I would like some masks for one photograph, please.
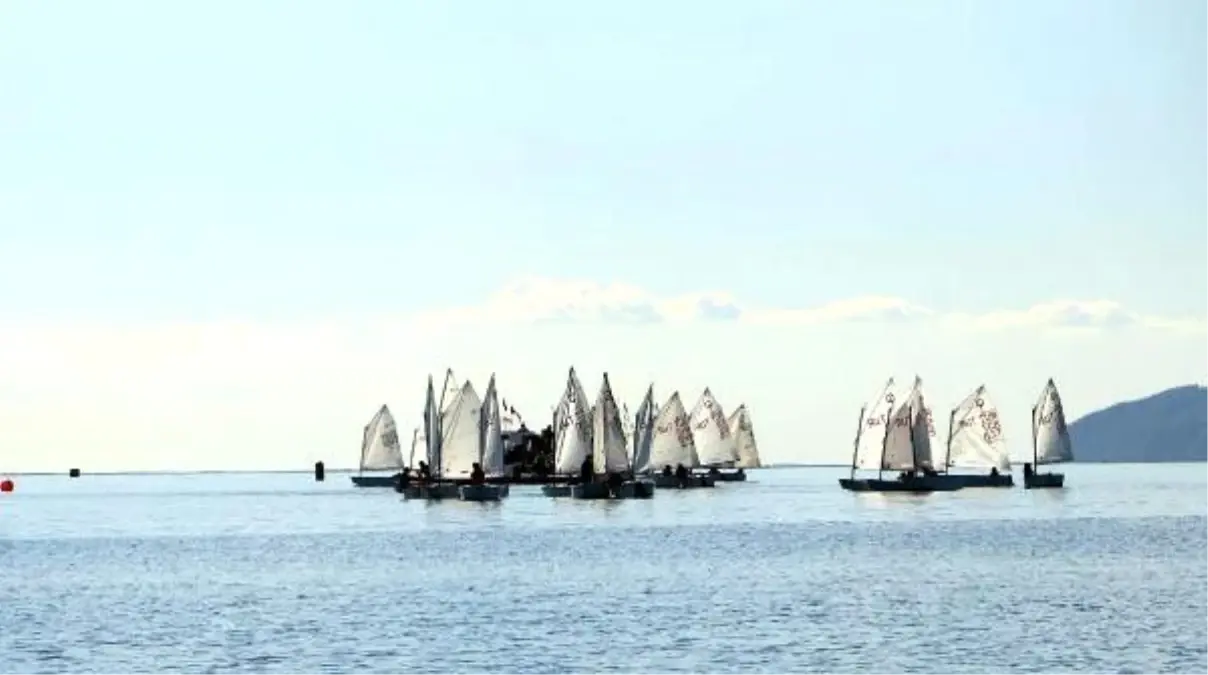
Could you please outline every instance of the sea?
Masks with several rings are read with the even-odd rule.
[[[305,473],[15,476],[16,490],[0,496],[0,673],[610,673],[1058,673],[1208,673],[1208,464],[1071,465],[1063,490],[975,489],[927,496],[848,494],[836,485],[845,468],[754,469],[748,482],[708,490],[660,491],[650,501],[582,502],[544,498],[537,487],[519,487],[501,504],[408,502],[389,489],[354,489],[347,474],[329,472],[324,483]]]

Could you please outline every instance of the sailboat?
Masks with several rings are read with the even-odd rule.
[[[478,463],[483,473],[484,478],[501,478],[504,474],[504,444],[502,432],[502,419],[494,375],[492,375],[478,415]],[[499,501],[509,493],[508,484],[489,484],[485,481],[481,483],[462,484],[459,488],[459,497],[464,501],[486,502],[491,501]]]
[[[634,431],[630,441],[630,460],[631,471],[635,477],[644,474],[652,473],[655,469],[650,460],[650,451],[656,415],[653,390],[653,385],[650,385],[634,418],[633,426]]]
[[[605,373],[592,413],[592,468],[596,480],[571,484],[571,497],[577,499],[601,499],[635,497],[638,485],[633,481],[624,481],[624,475],[631,468],[621,414],[612,392],[607,372]],[[644,490],[643,496],[653,496],[652,490],[647,494]],[[615,479],[615,483],[610,484],[610,479]]]
[[[708,388],[706,387],[689,417],[701,465],[708,468],[708,475],[718,482],[746,481],[746,475],[744,470],[722,472],[721,468],[732,468],[737,464],[739,457],[736,440],[723,408]]]
[[[403,467],[403,459],[395,421],[387,406],[383,404],[363,430],[363,436],[358,473],[350,477],[356,487],[393,487],[398,480],[399,474]],[[389,471],[388,475],[365,473]]]
[[[1050,377],[1032,411],[1033,463],[1024,463],[1024,489],[1041,488],[1061,488],[1064,484],[1064,473],[1037,473],[1038,468],[1042,465],[1072,462],[1074,457],[1061,399],[1054,382]]]
[[[980,385],[950,412],[948,437],[939,480],[955,481],[963,487],[1010,487],[1014,485],[1006,443],[998,410],[991,400],[985,385]],[[951,473],[953,467],[980,469],[988,473],[969,474]]]
[[[749,412],[745,404],[741,404],[730,417],[728,422],[734,435],[739,458],[737,464],[740,469],[760,468],[761,462]]]
[[[426,457],[431,479],[426,482],[401,482],[395,487],[407,499],[418,499],[437,500],[458,498],[458,491],[455,483],[442,480],[442,469],[445,465],[444,448],[446,437],[445,420],[447,415],[442,415],[438,401],[435,395],[432,379],[429,375],[424,414],[424,436],[426,448]]]
[[[554,480],[542,486],[543,495],[550,497],[571,497],[571,487],[557,478],[568,478],[579,475],[583,462],[593,453],[591,419],[582,386],[572,366],[569,371],[567,384],[554,414],[555,434]]]
[[[937,491],[954,491],[960,489],[960,484],[935,480],[933,476],[917,475],[920,470],[932,473],[930,434],[926,405],[923,397],[921,378],[916,377],[914,385],[904,400],[900,401],[893,391],[894,379],[890,378],[881,394],[861,410],[859,429],[853,453],[852,476],[838,480],[843,489],[860,492],[902,492],[923,493]],[[883,425],[884,429],[881,436],[880,452],[876,462],[878,478],[855,478],[857,468],[870,468],[869,458],[878,456],[872,452],[877,429]],[[883,479],[883,471],[902,471],[898,480]]]
[[[654,420],[652,437],[650,441],[648,465],[654,472],[653,478],[657,488],[689,488],[714,487],[714,479],[707,474],[693,475],[690,470],[700,464],[689,418],[678,393],[674,392],[661,408]],[[681,466],[685,470],[682,475],[677,475]]]

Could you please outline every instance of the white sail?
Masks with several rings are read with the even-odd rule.
[[[674,467],[681,464],[689,469],[700,465],[687,413],[677,391],[662,407],[654,423],[654,429],[649,451],[650,455],[649,464],[657,471],[666,466]]]
[[[701,464],[705,466],[723,466],[732,465],[738,458],[733,436],[722,407],[707,387],[690,413],[689,419],[693,431],[694,441]]]
[[[853,464],[854,468],[876,470],[881,466],[883,450],[886,434],[887,423],[900,397],[895,390],[895,381],[891,376],[878,394],[861,409],[860,422],[856,438]]]
[[[480,450],[480,464],[486,476],[501,476],[505,473],[504,459],[503,422],[495,382],[495,376],[492,374],[482,404],[479,418],[481,431]]]
[[[455,401],[462,388],[461,384],[459,384],[451,368],[446,371],[444,382],[439,401],[440,406],[439,410],[443,413],[448,411]]]
[[[621,414],[612,392],[607,373],[605,373],[593,410],[593,447],[593,465],[595,473],[625,472],[629,467],[629,460]]]
[[[1053,380],[1049,378],[1033,411],[1034,460],[1037,465],[1062,463],[1073,461],[1074,457],[1061,399]]]
[[[402,452],[395,421],[387,406],[383,404],[365,429],[359,468],[363,471],[399,470],[403,465]]]
[[[761,462],[750,416],[746,405],[742,403],[729,418],[728,423],[733,434],[738,455],[737,467],[744,468],[757,468],[761,466]]]
[[[442,458],[441,453],[441,439],[442,435],[441,416],[438,403],[435,395],[432,377],[429,375],[424,415],[424,435],[426,443],[426,454],[428,467],[433,476],[439,477],[441,473]]]
[[[634,420],[634,431],[631,443],[632,463],[634,473],[641,473],[653,471],[655,467],[650,462],[650,449],[653,433],[655,417],[655,406],[653,396],[653,385],[648,388]]]
[[[930,409],[926,402],[920,377],[916,376],[911,394],[912,434],[914,465],[916,469],[934,469],[934,464],[932,456],[932,441],[935,436],[935,429]]]
[[[883,442],[880,468],[884,470],[910,470],[915,468],[913,439],[915,428],[914,424],[915,418],[913,402],[913,391],[898,403],[890,417]]]
[[[946,451],[945,467],[996,468],[1001,472],[1009,472],[1011,467],[998,409],[991,400],[986,387],[981,385],[965,398],[951,413],[949,434]]]
[[[634,416],[630,414],[626,404],[621,404],[621,412],[622,428],[627,448],[632,447],[635,424],[634,423]]]
[[[557,425],[555,429],[555,461],[554,470],[556,474],[568,475],[577,473],[585,459],[592,455],[591,425],[590,416],[585,399],[582,395],[582,388],[572,366],[569,374],[566,388],[555,414]]]
[[[446,412],[442,415],[441,444],[442,463],[441,470],[443,477],[455,478],[468,477],[472,471],[474,463],[478,462],[480,453],[480,440],[479,417],[483,403],[467,380]]]

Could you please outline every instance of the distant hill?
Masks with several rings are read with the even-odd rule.
[[[1089,414],[1071,423],[1069,429],[1077,462],[1208,462],[1208,389],[1194,384],[1169,389],[1142,399],[1120,403]]]

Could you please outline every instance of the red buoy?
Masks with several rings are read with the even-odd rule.
[[[15,485],[11,479],[6,478],[0,481],[0,493],[10,493],[14,491]]]

